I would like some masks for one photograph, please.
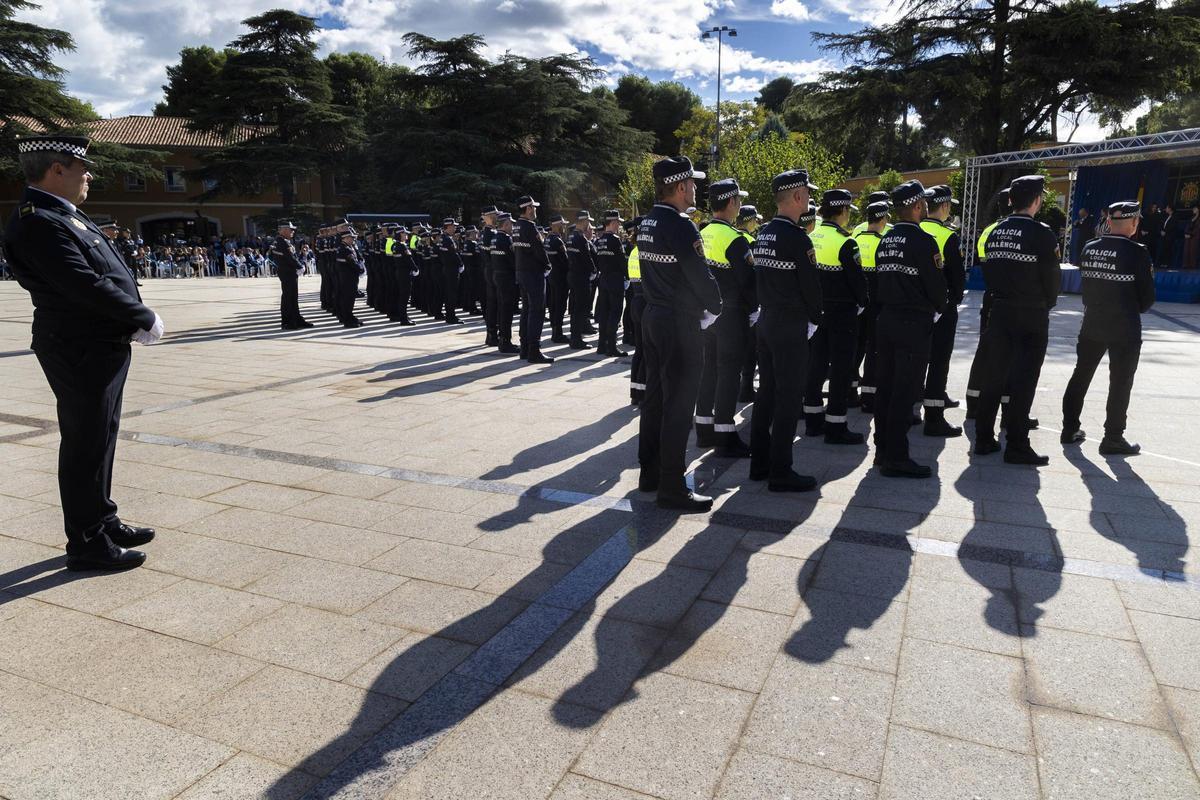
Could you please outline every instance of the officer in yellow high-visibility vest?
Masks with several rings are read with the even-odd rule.
[[[873,413],[876,390],[876,355],[875,328],[880,309],[877,297],[876,253],[883,236],[891,226],[890,219],[891,206],[887,200],[871,203],[865,210],[866,228],[854,236],[859,252],[862,269],[867,281],[869,301],[865,311],[859,317],[859,334],[855,365],[855,375],[861,368],[861,378],[859,382],[860,404],[863,413]]]
[[[758,303],[750,244],[734,224],[740,211],[740,198],[746,196],[734,178],[713,181],[707,189],[712,219],[700,232],[706,263],[720,290],[723,309],[716,322],[703,332],[703,365],[697,396],[695,416],[697,443],[701,448],[715,447],[723,457],[749,458],[749,445],[738,436],[734,419],[747,340]]]
[[[809,235],[813,234],[817,225],[818,219],[818,206],[811,202],[807,211],[799,217],[798,224]]]
[[[985,366],[989,360],[988,349],[985,344],[984,332],[987,328],[993,299],[992,292],[985,290],[982,298],[980,312],[980,332],[976,350],[970,369],[966,392],[966,419],[974,419],[982,385]],[[983,230],[978,239],[976,248],[977,262],[981,267],[986,258],[985,245],[988,237],[998,224],[1006,218],[1011,210],[1009,199],[1010,190],[1006,187],[1000,191],[997,200],[1000,216]],[[1007,397],[1002,397],[1002,402],[1007,402]]]
[[[950,361],[953,351],[958,319],[958,305],[962,302],[965,291],[966,272],[958,234],[950,223],[952,207],[956,202],[948,185],[936,185],[925,190],[928,207],[927,217],[920,223],[922,229],[934,238],[943,262],[943,271],[947,287],[947,300],[945,310],[933,326],[929,360],[924,393],[924,435],[939,437],[956,437],[962,435],[962,429],[946,422],[944,414],[947,407],[957,407],[959,402],[948,399],[946,388]]]
[[[864,211],[873,205],[880,202],[889,203],[889,194],[885,191],[876,191],[870,193],[866,200],[866,205]],[[852,229],[851,234],[856,237],[861,233],[865,232],[870,226],[870,219],[865,219],[860,222]],[[883,233],[892,227],[889,221]]]
[[[857,445],[866,441],[863,434],[847,430],[847,403],[857,342],[858,316],[869,303],[867,280],[861,267],[858,246],[846,228],[850,220],[853,196],[848,190],[834,189],[823,192],[819,211],[822,221],[812,233],[818,277],[822,289],[823,312],[822,322],[811,339],[804,403],[806,436],[823,435],[826,443]],[[828,406],[822,401],[822,389],[828,377]]]
[[[627,303],[630,314],[630,332],[632,336],[632,345],[635,349],[631,358],[630,391],[631,403],[638,406],[644,398],[646,386],[643,339],[641,330],[642,318],[646,303],[642,288],[639,252],[635,238],[627,259],[627,268],[629,284],[627,292]],[[638,216],[627,222],[625,228],[634,238],[643,217]]]

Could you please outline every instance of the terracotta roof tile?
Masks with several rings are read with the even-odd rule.
[[[192,131],[186,127],[188,119],[184,117],[152,116],[131,115],[85,123],[84,127],[94,139],[118,144],[178,148],[213,148],[246,140],[261,132],[269,130],[266,126],[241,126],[224,138],[217,134]],[[16,117],[15,121],[33,130],[38,130],[43,127],[32,118]]]

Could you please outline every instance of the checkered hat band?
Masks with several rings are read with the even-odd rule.
[[[777,191],[785,191],[797,188],[806,187],[807,185],[807,180],[799,180],[792,183],[785,184],[779,187]]]
[[[738,189],[733,189],[717,195],[715,197],[716,200],[723,200],[731,198],[738,195],[741,191]]]
[[[829,202],[830,207],[845,206],[851,205],[852,201],[849,199],[837,199]]]
[[[672,184],[693,177],[693,172],[690,170],[685,172],[663,178],[662,181],[666,184]]]
[[[36,140],[38,141],[22,142],[18,143],[18,150],[21,154],[40,151],[60,152],[79,158],[85,158],[87,153],[86,147],[60,141],[48,140]]]
[[[925,196],[922,194],[918,194],[910,198],[901,202],[900,205],[907,206],[912,205],[920,200]]]

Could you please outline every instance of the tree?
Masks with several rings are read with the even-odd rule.
[[[619,106],[629,114],[628,125],[636,129],[653,133],[655,138],[652,148],[655,153],[662,155],[675,155],[679,153],[680,142],[675,133],[691,115],[694,108],[700,104],[700,99],[694,92],[677,82],[666,81],[655,83],[643,76],[627,74],[621,77],[615,90],[615,95]]]
[[[163,86],[164,100],[155,105],[153,112],[156,116],[196,117],[203,113],[205,106],[214,100],[214,90],[228,57],[235,51],[227,49],[218,51],[208,46],[185,47],[180,53],[180,63],[167,67],[168,83]]]
[[[721,106],[721,149],[724,154],[736,152],[742,145],[762,128],[767,119],[766,110],[751,101],[722,101]],[[689,156],[694,162],[708,163],[715,141],[716,115],[714,110],[697,105],[691,115],[675,133],[680,141],[680,154]]]
[[[765,217],[769,218],[777,212],[771,186],[772,179],[781,172],[796,168],[805,168],[809,173],[810,181],[824,189],[838,185],[846,179],[846,172],[839,157],[805,135],[795,135],[789,138],[771,137],[747,139],[723,159],[719,170],[714,171],[712,178],[734,177],[749,195],[748,201],[754,203]]]
[[[647,154],[629,164],[624,176],[618,184],[617,195],[618,203],[621,207],[630,209],[633,215],[645,213],[655,202],[652,168],[658,156]]]
[[[216,180],[216,186],[201,197],[229,191],[252,195],[271,183],[279,187],[284,213],[290,213],[295,203],[294,179],[336,164],[361,136],[358,120],[333,103],[327,67],[316,57],[316,21],[286,10],[272,10],[243,21],[250,31],[234,40],[206,102],[200,104],[190,125],[195,129],[228,136],[254,125],[255,136],[230,138],[230,144],[205,154],[197,177]]]
[[[763,86],[755,100],[756,103],[772,113],[777,114],[782,112],[784,103],[795,87],[795,83],[790,77],[778,77]]]

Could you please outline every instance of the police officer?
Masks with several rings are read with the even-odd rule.
[[[957,407],[958,403],[949,399],[946,390],[950,361],[953,352],[958,318],[958,305],[962,302],[965,291],[966,272],[958,234],[950,225],[951,206],[959,201],[953,199],[951,188],[943,184],[926,189],[927,216],[921,223],[922,229],[933,237],[939,246],[948,293],[945,309],[934,327],[923,400],[924,412],[924,435],[935,437],[956,437],[962,435],[962,428],[947,423],[944,415],[946,407]]]
[[[276,266],[276,270],[281,286],[281,328],[285,330],[295,330],[312,327],[312,323],[306,321],[301,315],[298,304],[298,277],[303,271],[303,267],[298,261],[291,241],[295,233],[296,227],[291,221],[280,222],[277,230],[278,234],[271,244],[269,255]]]
[[[88,138],[58,134],[17,139],[19,161],[27,186],[4,235],[9,267],[20,285],[29,292],[34,306],[31,347],[55,396],[60,433],[58,480],[66,537],[66,565],[69,570],[122,569],[140,566],[146,554],[129,548],[149,542],[156,533],[150,528],[134,528],[121,521],[111,494],[113,465],[121,412],[123,391],[131,360],[130,341],[147,345],[158,341],[164,330],[162,319],[142,302],[133,276],[117,248],[77,206],[87,200],[93,162],[87,159]]]
[[[1000,450],[994,434],[995,418],[1006,383],[1011,386],[1004,459],[1007,463],[1045,465],[1050,460],[1031,449],[1028,434],[1028,420],[1048,342],[1049,310],[1056,304],[1060,283],[1060,256],[1056,234],[1046,225],[1032,218],[1042,207],[1045,179],[1040,174],[1015,178],[1010,185],[1010,197],[1013,213],[991,232],[985,246],[984,280],[994,299],[986,332],[988,357],[976,420],[975,454],[984,455]]]
[[[445,310],[445,324],[464,324],[457,316],[456,311],[460,275],[465,271],[465,266],[460,255],[458,246],[454,238],[459,226],[454,218],[445,218],[442,224],[442,231],[437,248],[441,270],[441,300],[435,308],[439,316],[443,303]]]
[[[721,294],[704,261],[704,250],[699,232],[685,213],[695,206],[695,180],[705,178],[685,156],[658,160],[652,167],[656,203],[639,225],[637,245],[647,306],[642,318],[647,378],[639,429],[640,491],[656,491],[658,506],[690,513],[710,510],[713,499],[688,490],[684,477],[686,447],[701,368],[701,331],[714,323],[721,310]]]
[[[861,376],[859,390],[861,394],[860,406],[864,413],[873,414],[876,389],[876,327],[879,310],[876,254],[885,232],[890,226],[890,203],[886,200],[872,202],[865,210],[865,228],[854,236],[859,252],[862,269],[867,281],[869,301],[865,310],[859,317],[859,333],[855,367],[856,375],[861,368]]]
[[[389,312],[389,319],[400,322],[401,326],[411,326],[415,324],[408,315],[408,303],[411,291],[411,283],[417,268],[408,245],[409,231],[403,226],[397,226],[393,232],[391,242],[392,274],[392,296]]]
[[[629,287],[627,291],[627,303],[630,313],[630,328],[635,349],[631,361],[630,384],[630,396],[632,405],[640,405],[644,398],[646,385],[644,349],[644,341],[642,333],[642,322],[646,305],[641,276],[640,253],[636,244],[636,234],[643,217],[637,217],[625,223],[626,229],[634,237],[632,247],[627,258],[627,273],[629,277]]]
[[[1145,245],[1133,241],[1140,217],[1140,205],[1133,200],[1109,205],[1109,232],[1083,245],[1080,261],[1084,314],[1077,345],[1077,363],[1063,398],[1063,422],[1061,438],[1062,443],[1080,443],[1087,437],[1080,427],[1080,416],[1086,394],[1098,364],[1107,351],[1109,359],[1110,378],[1104,436],[1098,449],[1102,455],[1137,455],[1141,446],[1125,441],[1124,434],[1129,400],[1141,348],[1141,315],[1151,308],[1155,300],[1155,288],[1150,253]]]
[[[738,398],[739,402],[748,403],[755,399],[754,376],[757,364],[757,345],[756,336],[752,333],[746,337],[746,352],[742,363],[741,378]],[[748,243],[753,246],[755,233],[763,219],[753,204],[742,204],[739,209],[736,226]]]
[[[466,269],[460,281],[460,307],[466,314],[477,315],[481,313],[480,304],[483,296],[480,290],[482,283],[482,271],[479,246],[479,230],[474,224],[461,229],[460,238],[460,253]]]
[[[716,280],[722,296],[722,311],[716,322],[704,332],[703,368],[697,398],[695,422],[698,447],[718,447],[718,455],[734,458],[747,458],[750,454],[749,447],[737,434],[734,418],[747,339],[750,333],[751,319],[756,322],[758,305],[750,243],[734,225],[740,209],[740,199],[747,195],[733,178],[712,182],[707,189],[712,219],[701,231],[706,263]]]
[[[993,298],[991,291],[985,291],[982,298],[980,312],[980,332],[975,354],[970,368],[966,393],[966,419],[975,420],[982,381],[983,367],[988,361],[984,334],[987,328]],[[985,245],[988,237],[997,225],[1006,218],[1010,210],[1009,197],[1010,190],[1005,186],[998,194],[998,203],[1001,215],[994,221],[983,229],[978,239],[976,251],[977,261],[981,266],[986,259]]]
[[[515,279],[520,290],[522,305],[519,329],[520,335],[520,357],[532,364],[553,364],[553,359],[541,353],[541,342],[546,312],[546,279],[550,270],[550,264],[536,220],[537,208],[541,205],[530,196],[523,196],[516,201],[521,215],[514,227],[512,238],[516,269]]]
[[[492,205],[482,209],[481,218],[483,226],[480,238],[480,253],[483,277],[483,308],[486,331],[485,346],[492,347],[498,346],[497,325],[497,302],[493,275],[495,255],[494,251],[495,227],[499,210],[496,206]]]
[[[898,185],[891,196],[898,220],[892,229],[885,234],[876,252],[876,265],[880,310],[876,329],[878,382],[874,412],[876,453],[875,462],[886,477],[928,478],[933,473],[929,466],[917,464],[909,457],[908,434],[914,404],[919,400],[927,368],[934,323],[946,307],[947,289],[937,242],[921,228],[920,221],[928,214],[924,187],[919,181],[911,180]]]
[[[856,210],[851,192],[842,189],[824,191],[819,209],[822,220],[811,235],[823,300],[823,321],[809,343],[809,356],[804,406],[807,436],[825,435],[827,444],[862,444],[865,436],[847,429],[847,402],[850,391],[857,338],[858,316],[869,302],[867,282],[860,265],[857,245],[847,230],[851,212]],[[823,403],[822,388],[827,377],[829,381],[828,406]]]
[[[818,484],[814,477],[796,473],[793,467],[793,443],[799,418],[808,353],[808,340],[822,320],[822,298],[812,242],[798,221],[810,208],[810,193],[819,189],[810,183],[806,170],[798,169],[780,173],[771,182],[778,214],[758,231],[752,249],[757,282],[757,294],[761,312],[756,325],[760,383],[752,413],[750,480],[768,480],[768,490],[785,492],[813,490]]]
[[[345,328],[355,328],[364,325],[354,314],[354,306],[357,294],[358,279],[363,267],[356,243],[356,235],[350,224],[346,223],[340,226],[339,236],[340,242],[335,255],[335,267],[337,271],[336,316]]]
[[[806,234],[810,235],[815,232],[817,222],[818,206],[814,203],[810,203],[808,209],[799,217],[799,224],[804,230]]]
[[[869,194],[866,200],[865,207],[868,208],[872,205],[878,203],[890,203],[890,196],[888,192],[884,191],[874,191]],[[870,228],[871,224],[869,218],[864,218],[851,231],[852,235],[856,237]],[[890,221],[883,232],[886,233],[886,229],[890,229]]]
[[[330,313],[334,313],[335,303],[335,280],[332,268],[332,256],[335,242],[332,226],[320,229],[316,244],[317,268],[320,279],[319,297],[321,309]]]
[[[570,333],[569,348],[574,349],[586,349],[591,346],[582,339],[589,328],[588,320],[590,309],[590,282],[596,273],[595,251],[590,239],[592,218],[588,210],[579,210],[576,215],[575,229],[568,241],[567,248],[569,265],[568,280],[569,285]]]
[[[509,354],[519,353],[520,349],[512,343],[512,326],[517,306],[517,287],[512,235],[513,223],[511,215],[507,213],[496,214],[498,228],[493,238],[492,246],[493,279],[497,310],[497,348],[500,353]]]
[[[561,215],[555,215],[550,222],[550,230],[544,242],[551,269],[548,281],[548,307],[550,323],[552,331],[551,342],[561,344],[568,344],[569,340],[564,331],[564,323],[567,310],[569,294],[569,256],[564,235],[567,220]]]
[[[598,354],[612,357],[625,357],[629,354],[620,350],[617,345],[617,332],[623,310],[623,299],[627,277],[627,259],[618,232],[625,220],[621,218],[619,210],[607,210],[603,216],[603,231],[595,242],[598,296],[596,310],[596,316],[599,329]]]

